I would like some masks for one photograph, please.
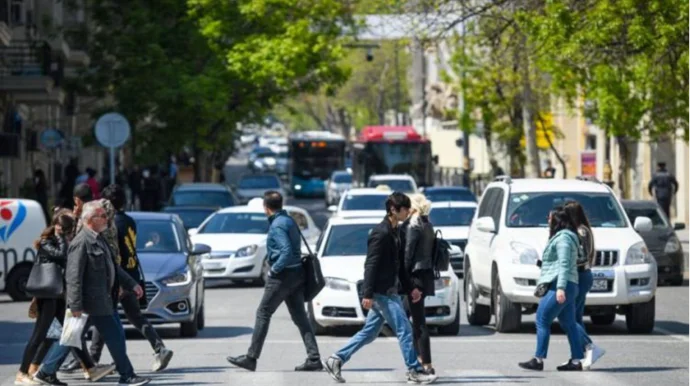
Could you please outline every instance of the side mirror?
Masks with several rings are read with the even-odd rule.
[[[477,229],[480,231],[487,233],[495,233],[496,231],[496,227],[494,221],[492,217],[484,217],[477,219]]]
[[[328,211],[333,213],[337,212],[337,207],[336,205],[332,205],[328,207]]]
[[[634,229],[638,232],[648,232],[652,230],[653,226],[651,219],[649,217],[639,216],[640,217],[636,217],[634,224]]]
[[[684,230],[685,228],[685,223],[675,223],[674,226],[674,230]]]
[[[199,255],[208,254],[212,251],[211,247],[205,244],[194,244],[192,250],[192,255]]]
[[[198,232],[198,228],[190,228],[188,231],[188,235],[191,237],[197,234]]]

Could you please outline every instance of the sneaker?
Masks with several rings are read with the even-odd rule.
[[[243,355],[238,357],[226,357],[227,361],[236,366],[247,370],[252,372],[256,370],[257,360],[246,355]]]
[[[578,361],[577,363],[574,363],[573,360],[569,360],[569,361],[557,367],[558,372],[559,371],[582,371],[583,367],[582,363]]]
[[[328,373],[336,382],[341,383],[345,383],[345,379],[341,375],[342,360],[338,357],[334,355],[330,357],[325,361],[323,362],[323,366]]]
[[[154,363],[152,367],[152,371],[157,372],[166,369],[169,363],[173,356],[173,351],[166,348],[162,348],[158,353],[154,354]]]
[[[431,374],[423,370],[412,370],[407,373],[407,377],[408,383],[415,384],[430,384],[436,381],[438,377],[434,374]]]
[[[60,386],[67,386],[67,383],[65,383],[59,380],[53,373],[53,375],[49,375],[42,373],[39,369],[39,371],[33,378],[33,380],[43,385]]]
[[[14,384],[17,385],[38,385],[39,383],[33,380],[33,379],[30,375],[22,373],[18,373],[15,379]]]
[[[141,377],[134,375],[129,378],[125,380],[121,380],[118,384],[118,386],[138,386],[145,385],[149,383],[150,383],[151,379]]]
[[[540,361],[533,357],[530,361],[524,362],[519,363],[519,367],[523,368],[524,369],[538,371],[543,371],[543,361]]]
[[[85,371],[85,375],[86,379],[93,382],[97,382],[105,377],[109,375],[114,371],[116,367],[115,364],[107,365],[98,364],[92,368]]]

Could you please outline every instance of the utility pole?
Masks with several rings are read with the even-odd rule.
[[[465,40],[466,34],[466,26],[465,21],[462,21],[461,28],[462,53],[463,61],[460,74],[462,87],[459,99],[460,110],[463,118],[462,122],[468,122],[464,117],[467,115],[464,92],[465,93],[464,85],[465,87],[466,65],[466,44]],[[471,169],[470,160],[470,141],[469,128],[463,127],[462,136],[463,134],[463,157],[462,161],[463,175],[463,184],[466,188],[470,186]]]
[[[395,93],[395,123],[397,127],[401,124],[400,120],[401,106],[401,89],[400,80],[399,57],[399,42],[396,40],[394,43],[394,58],[396,86]]]

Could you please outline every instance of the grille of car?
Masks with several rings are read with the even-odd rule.
[[[619,252],[614,250],[597,250],[594,257],[592,265],[596,267],[604,267],[613,266],[618,263],[618,258]]]
[[[152,282],[148,282],[148,280],[145,284],[145,288],[147,303],[150,303],[154,297],[158,294],[159,290],[159,288]]]

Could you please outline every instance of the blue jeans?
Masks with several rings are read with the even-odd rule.
[[[576,321],[578,324],[578,328],[580,332],[583,351],[588,345],[592,344],[592,340],[588,335],[585,328],[583,320],[586,297],[593,285],[593,275],[590,269],[583,272],[579,272],[578,284],[579,290],[576,300]]]
[[[412,329],[402,304],[400,296],[396,295],[390,296],[375,294],[373,300],[373,307],[368,313],[364,327],[340,350],[335,355],[341,359],[343,363],[348,362],[354,353],[366,345],[374,341],[379,334],[383,326],[385,321],[396,334],[406,367],[410,370],[420,369],[421,365],[418,361],[416,351],[414,347]]]
[[[571,353],[571,359],[581,359],[584,357],[581,342],[581,333],[576,320],[576,312],[575,305],[579,289],[576,283],[568,282],[565,291],[566,300],[563,304],[559,304],[556,299],[556,282],[554,281],[546,295],[541,299],[538,307],[536,316],[537,338],[537,347],[535,357],[543,359],[547,358],[548,349],[550,337],[551,326],[555,318],[558,317],[561,325],[567,334]]]

